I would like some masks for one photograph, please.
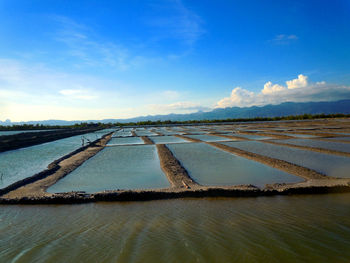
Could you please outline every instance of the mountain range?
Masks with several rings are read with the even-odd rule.
[[[0,121],[0,125],[29,124],[58,125],[70,125],[82,122],[93,122],[112,123],[117,122],[121,123],[145,121],[156,121],[158,120],[163,121],[167,120],[176,121],[201,120],[211,120],[244,118],[267,117],[272,117],[307,114],[333,114],[337,113],[350,114],[350,100],[339,100],[341,101],[319,102],[287,102],[276,105],[255,106],[249,107],[232,107],[216,109],[208,112],[199,111],[194,113],[184,114],[152,115],[138,117],[126,119],[111,119],[79,121],[51,120],[38,121],[18,122],[11,122],[9,119],[4,122]]]

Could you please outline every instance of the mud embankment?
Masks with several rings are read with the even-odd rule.
[[[162,169],[166,175],[172,187],[178,188],[182,188],[191,189],[189,188],[197,187],[198,185],[189,175],[178,160],[175,157],[165,144],[159,144],[157,145],[156,145],[158,152],[160,163]]]
[[[145,136],[141,136],[141,138],[144,142],[145,144],[150,145],[150,144],[154,144],[154,143],[149,137]]]
[[[57,130],[52,131],[34,132],[29,132],[11,135],[4,136],[0,136],[0,152],[22,148],[53,141],[69,137],[83,134],[93,132],[100,130],[100,128],[90,129],[79,129]]]

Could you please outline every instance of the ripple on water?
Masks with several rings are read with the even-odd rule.
[[[346,262],[350,257],[350,211],[349,206],[350,194],[334,194],[311,196],[284,196],[249,198],[183,199],[146,202],[120,203],[104,203],[77,205],[39,206],[0,206],[0,258],[4,263],[16,259],[20,262],[157,262],[334,262]]]

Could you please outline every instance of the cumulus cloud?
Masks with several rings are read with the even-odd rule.
[[[323,81],[314,83],[308,81],[308,77],[302,74],[301,74],[295,79],[286,81],[286,85],[273,84],[271,81],[265,83],[264,88],[259,92],[255,92],[249,91],[240,87],[237,87],[233,89],[229,97],[226,97],[218,101],[215,108],[221,108],[238,106],[239,107],[260,106],[270,104],[279,104],[283,102],[293,101],[294,102],[321,101],[332,101],[344,99],[350,99],[350,86],[339,85],[333,84],[329,84]]]

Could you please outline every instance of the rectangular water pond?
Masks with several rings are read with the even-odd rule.
[[[200,184],[205,185],[230,185],[251,184],[260,187],[270,183],[286,183],[299,182],[303,181],[303,179],[251,160],[249,160],[233,154],[225,152],[221,150],[203,143],[192,143],[190,144],[169,144],[168,147],[189,173],[192,178]]]
[[[237,134],[235,133],[231,135],[239,137],[241,137],[251,140],[262,140],[271,139],[271,137],[255,135],[245,134],[239,134],[241,133]]]
[[[45,170],[50,163],[75,150],[82,146],[82,138],[86,139],[93,141],[100,136],[93,133],[80,135],[58,140],[46,143],[0,153],[0,174],[1,178],[0,183],[0,189],[5,187],[17,181],[33,175],[42,171]]]
[[[241,149],[246,151],[255,153],[273,158],[279,159],[305,167],[309,168],[329,176],[349,178],[350,176],[350,158],[339,156],[303,150],[299,149],[291,148],[284,146],[275,145],[254,141],[242,141],[238,142],[223,142],[222,144],[230,146]]]
[[[114,145],[125,145],[140,144],[144,144],[144,141],[139,137],[132,137],[118,138],[114,138],[112,137],[110,141],[109,141],[107,145],[113,146]]]
[[[302,146],[306,146],[320,148],[350,153],[350,144],[338,142],[320,141],[321,140],[311,139],[288,139],[284,140],[276,140],[274,141],[289,144]]]
[[[207,142],[225,141],[232,141],[236,139],[234,139],[217,136],[207,135],[185,135],[185,136],[190,138],[197,139]]]
[[[107,190],[128,189],[138,189],[165,188],[170,186],[169,182],[160,167],[160,163],[155,145],[141,145],[136,147],[131,146],[107,147],[90,159],[85,162],[81,166],[49,188],[48,192],[53,193],[75,191],[83,191],[91,193]]]
[[[160,144],[177,143],[182,143],[191,142],[184,139],[174,136],[150,136],[149,138],[156,144]]]
[[[335,137],[333,138],[327,138],[327,140],[342,141],[349,141],[350,143],[350,137]]]
[[[314,138],[319,137],[319,136],[308,134],[301,134],[287,133],[283,133],[283,135],[284,135],[300,138]]]

